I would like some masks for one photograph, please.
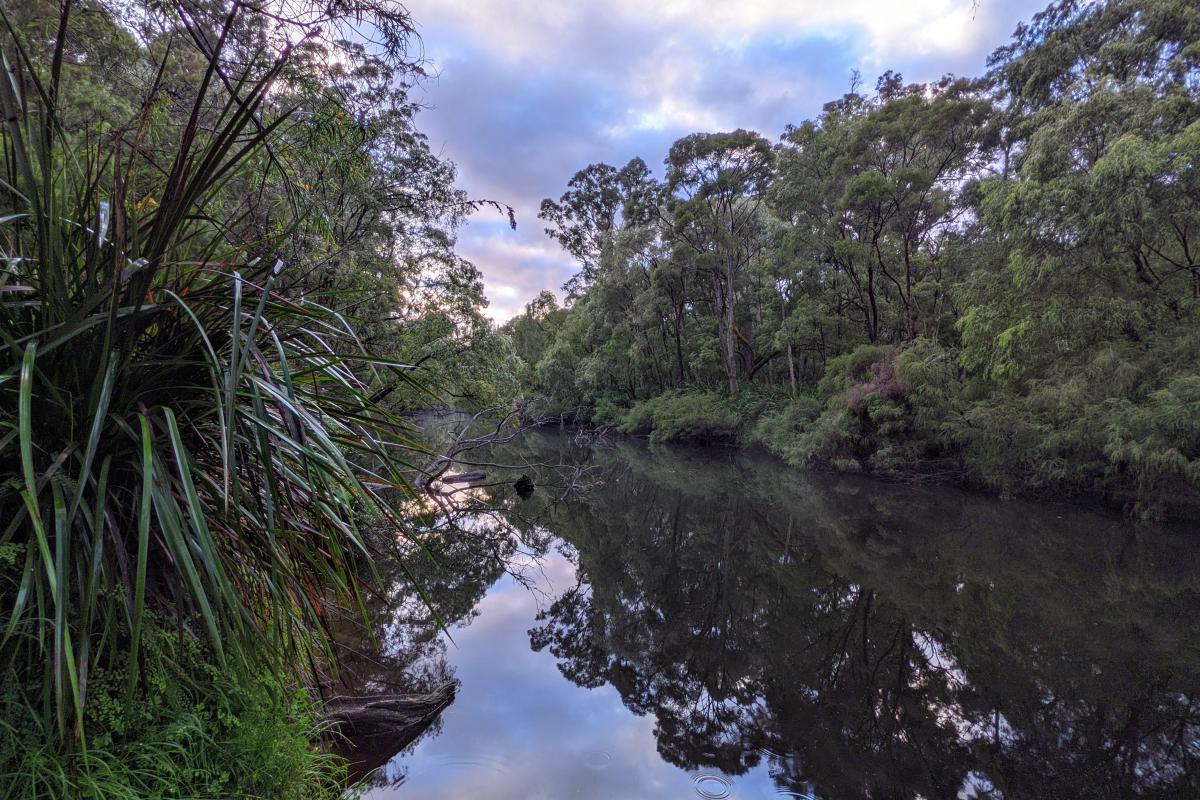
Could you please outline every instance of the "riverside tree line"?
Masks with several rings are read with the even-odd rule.
[[[579,263],[563,308],[545,292],[505,327],[520,355],[529,414],[588,420],[663,440],[692,438],[761,442],[793,463],[965,481],[1005,492],[1034,490],[1105,495],[1140,513],[1162,513],[1164,498],[1196,497],[1200,470],[1200,8],[1184,0],[1061,1],[1037,15],[991,56],[986,76],[914,84],[889,71],[867,92],[857,84],[811,119],[789,126],[776,143],[748,130],[686,135],[667,152],[661,179],[638,158],[621,167],[593,163],[573,176],[564,195],[541,206],[548,233]]]

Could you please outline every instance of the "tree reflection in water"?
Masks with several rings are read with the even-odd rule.
[[[799,474],[753,458],[656,451],[624,442],[594,456],[609,470],[602,487],[556,507],[547,525],[571,546],[581,582],[555,600],[530,633],[532,646],[553,652],[564,675],[581,686],[613,685],[633,712],[654,715],[659,754],[684,769],[714,767],[736,776],[766,759],[780,789],[823,798],[1088,798],[1200,796],[1200,632],[1195,541],[1179,534],[1139,531],[1112,519],[1074,510],[990,500],[954,492]],[[559,448],[561,437],[545,437],[542,446]]]
[[[383,592],[363,598],[367,617],[372,622],[369,630],[351,613],[340,614],[334,622],[338,669],[324,671],[321,688],[324,697],[377,695],[383,693],[424,694],[456,680],[454,670],[446,657],[447,639],[443,632],[470,624],[487,589],[506,573],[525,581],[525,571],[547,549],[549,536],[523,520],[514,509],[512,491],[485,497],[462,497],[450,506],[432,507],[425,513],[411,513],[416,544],[404,560],[380,560],[375,566]],[[403,767],[389,762],[400,752],[410,751],[417,741],[380,736],[335,743],[334,749],[351,760],[351,783],[369,775],[368,786],[398,785],[406,779]],[[420,737],[439,734],[442,725],[439,717]]]

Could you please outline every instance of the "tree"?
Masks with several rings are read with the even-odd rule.
[[[772,174],[773,155],[769,143],[756,133],[740,129],[730,133],[694,134],[675,142],[666,158],[670,239],[693,271],[705,274],[711,282],[714,315],[718,318],[723,359],[730,393],[737,395],[743,370],[739,359],[736,325],[737,280],[745,266],[765,247],[764,226],[759,211]]]
[[[780,155],[780,176],[771,190],[775,209],[793,228],[785,244],[793,258],[830,273],[828,281],[840,295],[837,306],[856,310],[868,343],[906,341],[921,335],[936,339],[947,304],[949,283],[943,256],[944,242],[964,217],[965,208],[957,196],[983,170],[990,157],[992,108],[979,83],[946,78],[934,85],[904,85],[900,76],[889,72],[880,78],[875,98],[851,94],[826,106],[822,118],[788,129]]]
[[[592,164],[576,173],[568,183],[568,189],[557,202],[547,198],[542,201],[538,217],[551,224],[544,231],[577,260],[581,270],[565,285],[569,298],[574,299],[581,295],[596,278],[604,258],[611,257],[614,234],[621,224],[629,205],[642,202],[651,185],[648,168],[640,158],[634,158],[619,170],[605,163]]]

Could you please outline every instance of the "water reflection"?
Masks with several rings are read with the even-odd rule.
[[[588,494],[567,500],[540,490],[527,502],[506,498],[528,536],[548,530],[565,542],[565,557],[550,555],[538,583],[553,599],[540,605],[521,583],[505,576],[478,602],[492,574],[475,573],[454,609],[458,619],[478,615],[444,654],[464,684],[458,701],[446,711],[444,736],[425,739],[388,769],[412,778],[391,797],[746,797],[776,794],[820,798],[1190,798],[1200,796],[1200,642],[1196,542],[1185,535],[1146,531],[1076,510],[988,500],[956,492],[798,474],[765,459],[650,449],[626,442],[585,454],[563,437],[545,436],[526,440],[526,461],[588,460],[602,467],[605,480]]]
[[[404,560],[381,560],[375,565],[386,592],[363,597],[367,617],[373,626],[368,631],[361,623],[363,617],[347,613],[334,617],[333,632],[338,654],[338,671],[324,674],[320,690],[325,698],[371,696],[390,693],[425,695],[457,682],[456,670],[447,654],[454,641],[443,631],[466,627],[479,613],[484,594],[503,576],[514,575],[524,581],[521,564],[529,565],[546,550],[546,535],[482,513],[449,523],[443,514],[433,513],[424,518],[418,517],[415,535]],[[349,758],[351,782],[370,774],[369,785],[396,786],[405,781],[405,769],[393,765],[375,772],[410,744],[420,729],[394,736],[355,737],[349,741],[334,740],[332,749]],[[435,716],[423,735],[435,736],[441,731],[441,720]]]
[[[614,686],[630,710],[653,717],[659,755],[686,770],[714,767],[735,777],[765,760],[780,789],[820,797],[1200,797],[1200,632],[1193,539],[1138,532],[1106,518],[1075,511],[997,502],[957,493],[797,475],[753,459],[727,460],[622,446],[601,456],[613,466],[605,488],[562,509],[554,528],[575,550],[581,582],[558,599],[529,634],[534,648],[550,650],[564,675],[581,687]]]

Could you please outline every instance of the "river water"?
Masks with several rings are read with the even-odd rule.
[[[428,684],[454,677],[461,689],[438,726],[386,764],[368,798],[896,798],[1200,798],[1200,530],[1147,528],[1068,506],[1005,502],[945,488],[914,487],[793,471],[768,458],[727,452],[656,448],[625,440],[582,449],[562,434],[528,436],[505,460],[576,465],[580,469],[537,471],[539,487],[527,501],[503,486],[480,490],[476,497],[501,510],[473,526],[467,543],[431,534],[426,589],[448,630],[435,636],[414,635],[420,614],[397,613],[386,628],[408,670]]]

